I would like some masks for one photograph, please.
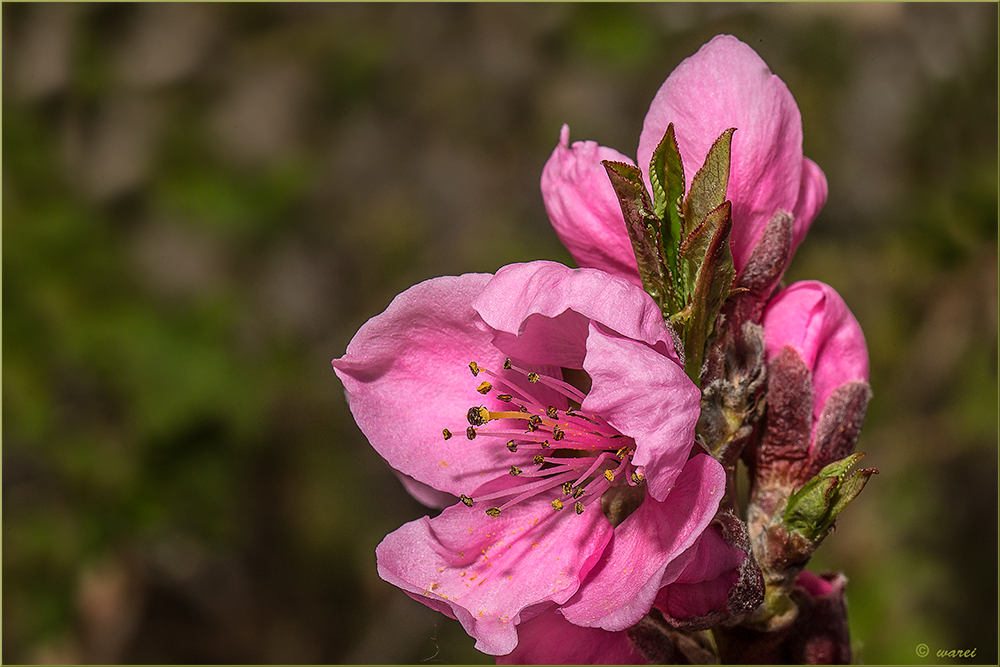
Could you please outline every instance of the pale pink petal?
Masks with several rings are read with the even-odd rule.
[[[792,254],[804,239],[812,223],[826,202],[828,194],[828,185],[825,175],[817,164],[808,158],[803,158],[801,185],[797,202],[793,214]]]
[[[643,503],[615,529],[613,539],[581,588],[562,609],[563,615],[572,623],[587,627],[598,627],[611,631],[622,630],[635,624],[651,607],[659,589],[665,584],[664,577],[669,567],[676,577],[682,568],[670,568],[673,562],[692,546],[714,517],[725,488],[725,474],[721,464],[707,454],[699,454],[688,461],[664,502],[658,502],[648,495]]]
[[[669,617],[676,619],[704,617],[713,612],[725,612],[730,591],[739,579],[738,569],[748,554],[725,541],[718,526],[713,525],[704,531],[696,543],[688,549],[686,565],[673,582],[661,589],[657,595],[654,605]]]
[[[632,164],[631,160],[614,149],[603,147],[592,141],[569,143],[569,127],[563,124],[559,143],[544,167],[541,179],[541,193],[551,222],[558,236],[580,266],[600,269],[625,278],[642,287],[630,239],[627,234],[620,205],[601,160],[608,160]]]
[[[673,122],[689,188],[693,176],[702,165],[713,142],[728,128],[738,128],[733,136],[728,197],[733,202],[731,246],[737,274],[741,271],[768,222],[777,210],[796,211],[802,180],[803,162],[801,116],[794,99],[788,89],[751,47],[728,35],[719,35],[682,62],[670,75],[654,97],[639,139],[638,164],[645,170],[669,123]]]
[[[674,359],[673,339],[657,305],[644,291],[624,279],[593,269],[572,269],[554,262],[537,261],[503,266],[475,299],[473,305],[487,324],[497,331],[494,344],[509,355],[529,363],[548,364],[570,368],[583,368],[589,320],[597,321],[621,335],[655,345]]]
[[[419,284],[398,295],[384,312],[365,323],[348,345],[345,355],[331,363],[344,384],[353,417],[374,448],[394,469],[440,491],[459,495],[489,479],[505,473],[510,463],[503,448],[474,446],[465,438],[466,412],[473,405],[492,404],[475,390],[481,379],[474,378],[467,364],[474,360],[500,369],[504,356],[490,344],[492,337],[470,304],[491,277],[487,274],[468,274],[458,277],[440,277]],[[454,436],[446,441],[441,432],[445,427],[454,431]]]
[[[695,429],[700,413],[700,392],[674,357],[666,356],[642,343],[615,335],[592,323],[587,341],[587,355],[583,366],[592,379],[592,387],[581,406],[584,412],[601,415],[620,432],[633,438],[637,445],[632,461],[646,477],[650,494],[659,501],[665,499],[681,469],[686,463],[695,439]]]
[[[788,345],[798,353],[812,373],[814,395],[813,428],[817,426],[823,408],[833,391],[845,383],[858,380],[867,382],[869,376],[868,355],[861,327],[837,292],[826,284],[816,281],[802,281],[793,284],[775,296],[766,307],[762,321],[765,332],[765,351],[768,362],[779,354],[784,345]]]
[[[425,506],[437,509],[442,509],[458,502],[459,498],[452,494],[440,491],[434,488],[398,471],[393,470],[393,472],[400,481],[409,494]]]
[[[518,645],[511,654],[496,657],[497,664],[541,664],[556,665],[619,664],[649,664],[635,648],[625,632],[609,632],[596,628],[585,628],[569,623],[553,608],[540,613],[537,617],[518,626]]]
[[[506,508],[499,517],[488,517],[481,502],[470,508],[461,503],[446,509],[435,519],[422,518],[407,524],[385,538],[376,550],[379,576],[437,610],[446,608],[477,641],[477,650],[496,655],[509,654],[518,643],[516,627],[521,620],[522,611],[546,603],[562,603],[575,592],[611,537],[613,529],[601,512],[555,512],[548,496],[543,494]]]

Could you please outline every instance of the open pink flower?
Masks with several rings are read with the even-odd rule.
[[[778,210],[793,214],[792,253],[802,239],[827,197],[827,183],[819,166],[803,156],[801,116],[792,94],[753,49],[730,35],[719,35],[675,68],[656,94],[645,119],[638,146],[638,166],[646,173],[652,154],[672,121],[686,174],[686,186],[703,163],[711,145],[726,129],[734,127],[728,197],[732,202],[733,225],[730,243],[737,275],[741,272],[771,219]],[[569,127],[563,126],[558,145],[542,171],[541,188],[546,208],[557,234],[580,265],[600,268],[640,284],[637,268],[615,193],[600,162],[604,159],[633,163],[621,153],[589,141],[569,144]]]
[[[365,324],[333,366],[345,386],[353,416],[373,446],[402,477],[418,499],[456,498],[439,516],[410,522],[385,538],[376,550],[380,576],[425,604],[459,620],[483,652],[504,656],[518,647],[517,626],[556,609],[568,624],[617,633],[634,624],[651,608],[660,589],[688,575],[692,551],[714,516],[726,484],[723,469],[710,455],[691,455],[701,395],[679,364],[671,333],[652,299],[628,281],[593,269],[571,269],[549,261],[506,266],[495,275],[477,274],[431,279],[400,294],[385,311]],[[699,557],[729,564],[740,549],[714,541]],[[616,526],[607,518],[601,504],[615,494],[629,505]]]

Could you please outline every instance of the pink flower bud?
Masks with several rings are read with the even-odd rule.
[[[847,383],[868,381],[869,375],[868,355],[861,327],[840,296],[829,286],[817,281],[801,281],[793,284],[773,298],[765,309],[762,322],[765,333],[765,355],[768,363],[780,355],[785,346],[791,347],[802,359],[811,374],[813,394],[812,429],[814,436],[824,408],[834,391]]]

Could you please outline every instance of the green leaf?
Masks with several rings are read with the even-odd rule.
[[[732,135],[736,128],[729,128],[715,141],[709,151],[704,164],[692,179],[690,190],[684,202],[684,219],[688,225],[698,226],[710,212],[722,204],[726,199],[730,169],[730,156]]]
[[[660,233],[661,255],[673,275],[678,275],[677,250],[685,233],[684,220],[681,209],[685,185],[684,170],[674,131],[674,125],[670,123],[661,141],[652,155],[650,166],[650,181],[653,192],[653,212],[661,221]]]
[[[620,203],[627,231],[631,240],[644,290],[653,297],[663,310],[667,304],[668,278],[659,250],[659,234],[660,222],[653,212],[649,196],[644,184],[641,171],[636,167],[623,163],[606,160],[601,162],[605,167]]]
[[[878,472],[874,469],[862,469],[848,475],[849,470],[863,457],[864,453],[855,453],[839,461],[829,464],[788,499],[782,520],[788,530],[798,532],[811,541],[818,544],[829,532],[839,514],[858,496],[872,475]]]
[[[735,272],[729,240],[732,223],[730,202],[726,201],[707,215],[702,223],[681,245],[679,252],[689,284],[694,285],[681,334],[685,345],[686,371],[696,385],[700,385],[700,376],[706,343],[722,305],[729,294],[735,277]]]

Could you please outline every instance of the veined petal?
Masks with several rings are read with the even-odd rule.
[[[732,142],[728,197],[732,202],[733,227],[730,242],[737,275],[741,271],[768,222],[778,209],[794,212],[802,183],[803,156],[800,112],[789,90],[752,48],[729,35],[719,35],[682,62],[669,76],[654,97],[640,136],[637,160],[644,170],[670,122],[674,123],[679,150],[686,170],[690,170],[688,186],[695,171],[702,165],[713,142],[728,128],[737,127]]]
[[[537,261],[503,266],[474,300],[473,306],[488,326],[497,331],[494,341],[497,347],[526,362],[582,369],[590,320],[597,321],[623,336],[655,345],[667,355],[676,358],[671,334],[656,303],[642,290],[625,279],[594,269],[572,269],[554,262]]]
[[[592,379],[592,388],[582,404],[583,411],[600,414],[619,431],[635,440],[636,448],[632,461],[646,477],[650,494],[657,500],[664,500],[680,471],[684,467],[695,440],[695,427],[700,414],[700,391],[689,378],[677,360],[640,342],[612,334],[591,322],[587,342],[587,353],[584,368]]]
[[[598,627],[611,631],[623,630],[633,625],[649,611],[661,586],[667,583],[664,576],[669,569],[675,577],[683,571],[683,567],[671,567],[675,559],[681,557],[696,541],[713,519],[725,489],[725,474],[721,464],[707,454],[698,454],[687,462],[670,492],[662,503],[648,495],[642,504],[615,529],[613,539],[579,591],[562,609],[563,615],[572,623],[587,627]]]
[[[422,518],[407,524],[385,538],[376,550],[379,576],[435,609],[447,609],[477,641],[476,649],[495,655],[509,654],[518,644],[517,628],[523,610],[550,602],[558,604],[572,596],[611,538],[613,529],[601,512],[555,512],[546,496],[540,496],[512,506],[496,517],[488,516],[481,507],[451,506],[434,519]]]
[[[775,296],[766,307],[762,321],[765,333],[765,354],[769,362],[780,353],[783,346],[788,345],[798,353],[812,373],[813,396],[813,428],[814,432],[825,404],[833,391],[845,383],[859,380],[867,382],[869,375],[868,355],[861,327],[841,297],[832,287],[817,281],[801,281],[793,284]]]
[[[627,234],[619,202],[601,160],[633,163],[630,159],[613,149],[601,146],[591,141],[569,143],[569,126],[563,124],[559,143],[544,167],[541,179],[541,193],[551,222],[558,236],[580,266],[600,269],[625,278],[642,287],[631,242]]]
[[[345,387],[350,408],[364,435],[392,468],[440,491],[458,495],[504,473],[510,465],[501,448],[474,446],[461,433],[446,441],[442,434],[443,428],[461,426],[468,407],[488,403],[478,392],[468,365],[471,360],[501,368],[504,356],[491,344],[492,336],[470,304],[491,277],[488,273],[430,279],[398,295],[383,313],[366,322],[348,345],[345,355],[331,363]]]
[[[648,664],[641,654],[635,649],[625,632],[609,632],[596,628],[586,628],[569,623],[553,608],[518,626],[518,645],[510,654],[497,657],[496,664],[547,664],[551,665],[626,664]]]

